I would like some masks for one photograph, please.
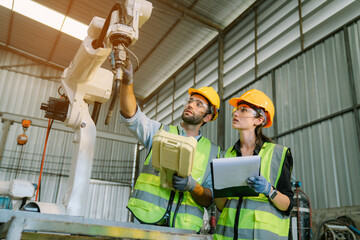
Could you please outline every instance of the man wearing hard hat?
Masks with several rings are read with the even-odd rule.
[[[190,88],[188,91],[189,96],[184,102],[184,109],[182,115],[182,121],[178,126],[164,125],[156,121],[150,119],[143,113],[142,113],[137,105],[133,89],[133,72],[131,62],[127,60],[127,65],[123,70],[124,74],[120,94],[121,120],[146,148],[148,153],[142,171],[137,180],[132,196],[129,201],[127,207],[140,223],[168,226],[177,228],[194,230],[198,232],[203,225],[203,221],[204,207],[208,207],[213,202],[212,189],[212,182],[209,165],[211,159],[218,157],[220,148],[202,135],[200,129],[202,125],[217,118],[220,105],[220,100],[216,91],[211,87],[202,87],[198,89]],[[159,171],[153,168],[151,163],[153,136],[160,129],[183,136],[194,137],[197,141],[193,166],[194,170],[189,177],[184,178],[174,175],[172,181],[175,191],[161,187],[160,182]]]

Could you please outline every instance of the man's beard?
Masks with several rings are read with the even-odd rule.
[[[184,112],[183,112],[181,117],[184,122],[188,124],[195,125],[196,125],[202,122],[205,116],[206,115],[202,115],[198,116],[194,113],[193,115],[189,116],[185,116],[184,111]]]

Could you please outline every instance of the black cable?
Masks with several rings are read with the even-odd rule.
[[[355,224],[355,223],[350,217],[343,215],[345,216],[341,216],[336,219],[338,221],[341,223],[343,223],[345,225],[354,225],[352,226],[356,227]]]
[[[25,196],[22,200],[22,202],[19,208],[20,211],[25,205],[27,201],[27,199]]]
[[[101,107],[101,103],[96,101],[95,100],[94,105],[91,118],[93,119],[95,125],[97,124],[98,118],[100,111]]]
[[[120,4],[119,3],[115,3],[115,4],[111,10],[110,11],[107,17],[103,27],[101,31],[100,35],[95,44],[94,47],[93,45],[94,49],[96,49],[103,46],[103,42],[105,38],[110,22],[111,16],[113,11],[117,10],[122,9]]]
[[[240,195],[239,200],[237,207],[235,219],[234,228],[234,235],[233,239],[236,240],[238,239],[238,229],[239,219],[241,208],[241,206],[243,199],[242,195],[241,197]]]
[[[179,196],[176,208],[174,214],[173,218],[172,227],[175,227],[175,224],[177,213],[181,204],[183,200],[184,194],[183,192],[179,192]]]
[[[168,204],[166,211],[163,217],[159,222],[164,219],[165,219],[166,223],[166,226],[169,227],[170,227],[170,223],[169,219],[171,214],[171,210],[175,195],[175,191],[172,190],[171,193]]]

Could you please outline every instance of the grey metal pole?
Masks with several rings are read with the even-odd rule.
[[[219,31],[218,38],[218,92],[220,99],[220,107],[221,111],[218,116],[217,123],[218,128],[217,135],[217,143],[223,150],[225,147],[225,114],[224,93],[224,88],[223,84],[224,72],[224,35],[222,31]]]
[[[10,221],[10,225],[7,232],[6,239],[11,240],[20,240],[22,235],[23,227],[24,227],[25,219],[21,217],[12,217],[12,219]]]
[[[7,139],[8,134],[10,127],[13,123],[12,121],[8,120],[4,120],[3,123],[3,130],[0,142],[0,167],[1,165],[1,164],[4,152]]]

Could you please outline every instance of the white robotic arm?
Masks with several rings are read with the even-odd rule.
[[[145,0],[126,0],[124,6],[126,14],[123,19],[119,18],[119,14],[113,13],[111,17],[111,26],[107,33],[108,39],[111,40],[113,35],[121,34],[128,39],[128,44],[134,45],[138,39],[139,33],[139,29],[149,18],[151,14],[152,10],[152,4]]]
[[[88,103],[105,103],[110,97],[113,91],[108,117],[111,116],[112,108],[116,100],[122,78],[122,72],[121,67],[126,59],[126,49],[130,44],[134,44],[138,38],[138,32],[139,28],[150,16],[152,8],[152,4],[145,0],[126,0],[124,6],[118,3],[114,6],[106,20],[98,17],[94,17],[88,28],[88,35],[84,40],[69,67],[64,70],[62,77],[62,85],[65,91],[66,99],[58,99],[50,98],[49,104],[42,104],[41,109],[46,110],[46,117],[64,121],[66,125],[74,129],[75,133],[74,140],[74,150],[68,184],[64,202],[66,213],[72,215],[84,216],[94,151],[96,136],[96,128],[94,122],[89,113],[88,108]],[[108,70],[100,68],[109,55],[111,51],[114,51],[115,61],[115,68],[112,72]],[[112,87],[115,81],[115,89]]]

